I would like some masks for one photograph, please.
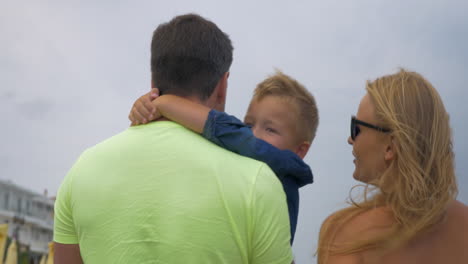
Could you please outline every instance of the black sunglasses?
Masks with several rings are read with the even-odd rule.
[[[361,125],[369,128],[374,129],[381,132],[386,133],[390,132],[392,130],[370,124],[366,122],[362,121],[358,119],[354,116],[352,116],[351,119],[351,140],[352,138],[353,142],[360,132],[360,129],[358,125]]]

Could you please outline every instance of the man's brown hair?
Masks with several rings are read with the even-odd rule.
[[[315,137],[317,128],[318,127],[319,117],[316,102],[312,94],[301,84],[296,80],[278,70],[276,73],[258,84],[254,92],[253,100],[259,101],[266,96],[276,96],[284,99],[296,107],[297,121],[296,129],[298,140],[312,142]]]
[[[174,94],[180,96],[197,96],[200,100],[205,100],[211,95],[220,79],[224,73],[228,72],[233,59],[233,47],[228,35],[223,32],[212,22],[196,14],[188,14],[177,16],[167,23],[159,25],[153,34],[151,46],[151,65],[152,79],[155,86],[159,89],[161,94]]]

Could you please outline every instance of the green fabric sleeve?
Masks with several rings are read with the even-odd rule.
[[[72,214],[71,191],[71,187],[74,170],[72,168],[63,181],[61,185],[57,194],[54,211],[54,242],[65,244],[78,244],[78,238],[76,232]]]
[[[263,165],[259,171],[252,196],[253,233],[252,242],[253,246],[251,255],[252,257],[250,263],[257,264],[276,264],[291,263],[293,259],[292,252],[290,245],[290,230],[288,212],[286,198],[281,184],[268,166]]]

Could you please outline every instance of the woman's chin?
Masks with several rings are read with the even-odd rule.
[[[364,183],[368,183],[368,179],[362,175],[361,175],[356,171],[354,171],[353,176],[353,178],[357,181]]]
[[[355,170],[353,174],[353,178],[358,181],[360,181],[360,178],[356,170]]]

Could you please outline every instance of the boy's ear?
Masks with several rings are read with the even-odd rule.
[[[309,149],[311,144],[310,142],[305,141],[301,143],[297,146],[295,153],[302,159],[304,159],[304,158],[308,152]]]

